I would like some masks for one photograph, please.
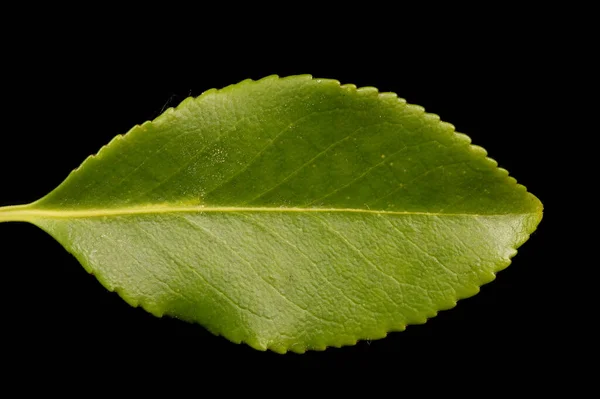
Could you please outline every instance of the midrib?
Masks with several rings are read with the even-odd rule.
[[[488,214],[462,213],[418,212],[410,211],[391,211],[345,208],[306,208],[284,207],[219,207],[197,206],[154,206],[140,207],[74,210],[62,210],[36,209],[28,205],[19,205],[15,206],[0,207],[0,222],[7,221],[31,221],[37,219],[60,219],[95,218],[137,215],[144,215],[178,213],[224,213],[247,212],[272,213],[350,213],[384,215],[415,215],[449,217],[485,217],[534,214],[537,212],[507,213]]]

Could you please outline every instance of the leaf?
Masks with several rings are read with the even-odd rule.
[[[409,324],[423,323],[441,310],[452,308],[457,300],[474,295],[503,269],[542,219],[542,205],[463,134],[455,133],[453,126],[392,94],[304,75],[282,78],[271,76],[258,81],[247,80],[220,90],[209,90],[197,98],[189,98],[151,122],[136,126],[90,157],[50,194],[32,204],[0,208],[0,221],[28,221],[47,231],[109,290],[116,292],[132,306],[140,306],[156,316],[169,315],[198,324],[235,342],[246,342],[255,349],[285,352],[355,344],[358,339],[378,339]]]

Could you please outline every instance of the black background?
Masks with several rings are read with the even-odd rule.
[[[456,126],[457,130],[467,134],[544,203],[546,212],[538,230],[520,250],[510,267],[498,274],[497,280],[483,287],[482,292],[423,324],[374,342],[360,342],[355,346],[298,355],[263,353],[212,335],[199,326],[167,318],[159,319],[126,304],[114,293],[108,292],[48,235],[30,224],[0,223],[2,331],[2,361],[11,364],[12,372],[31,372],[32,367],[53,365],[56,358],[84,368],[103,359],[135,369],[150,367],[147,359],[163,359],[151,365],[157,371],[173,367],[182,360],[205,364],[224,362],[234,369],[241,364],[299,365],[313,368],[344,364],[362,366],[386,359],[396,364],[413,364],[418,359],[426,360],[426,368],[450,368],[462,362],[482,365],[507,363],[512,367],[552,368],[558,352],[566,351],[568,344],[556,333],[561,304],[555,301],[553,282],[558,280],[551,253],[552,210],[556,201],[547,171],[551,158],[552,135],[545,121],[552,114],[547,106],[558,83],[547,85],[554,56],[550,39],[515,16],[485,32],[480,30],[486,23],[457,33],[452,25],[424,37],[425,27],[404,30],[395,26],[366,35],[358,29],[342,30],[328,37],[291,39],[280,38],[282,26],[258,38],[249,38],[240,30],[231,41],[214,41],[219,32],[198,29],[192,44],[176,45],[182,34],[164,33],[162,42],[147,38],[144,30],[132,37],[107,40],[98,32],[81,40],[78,29],[41,29],[32,38],[6,44],[3,60],[3,125],[0,146],[0,205],[28,203],[48,193],[89,155],[132,126],[158,116],[162,110],[213,87],[222,87],[247,78],[305,73],[393,92]]]

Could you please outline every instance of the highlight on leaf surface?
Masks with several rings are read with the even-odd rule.
[[[359,340],[374,340],[412,324],[418,324],[474,294],[506,266],[542,219],[542,204],[465,135],[455,132],[453,126],[392,94],[302,75],[282,78],[273,75],[257,81],[249,80],[190,99],[116,138],[87,160],[50,194],[31,204],[0,208],[0,221],[23,221],[33,223],[49,233],[110,291],[115,291],[132,306],[139,306],[156,316],[168,315],[202,325],[213,333],[260,350],[301,352],[355,344]]]

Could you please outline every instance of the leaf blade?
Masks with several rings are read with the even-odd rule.
[[[119,216],[120,222],[112,218],[79,219],[82,225],[74,225],[72,219],[36,221],[37,225],[59,237],[59,241],[84,264],[112,265],[116,256],[121,267],[94,268],[94,272],[108,289],[117,291],[131,303],[138,304],[155,315],[171,314],[182,319],[197,322],[235,342],[244,341],[259,349],[290,347],[294,344],[297,351],[351,343],[352,339],[374,339],[390,331],[401,330],[408,324],[422,323],[440,310],[454,307],[456,300],[476,294],[479,286],[492,280],[495,272],[507,266],[514,253],[511,249],[521,244],[514,237],[514,230],[528,231],[535,222],[533,217],[481,216],[476,242],[472,236],[473,230],[465,215],[433,221],[428,215],[368,215],[338,212],[333,214],[294,212],[267,213],[268,217],[249,211],[242,221],[237,212],[229,212],[164,214],[160,222],[154,217],[132,221],[122,219],[143,218],[148,215]],[[485,255],[476,269],[464,262],[464,257],[448,256],[456,242],[465,242],[462,253],[474,252]],[[404,233],[382,245],[379,235],[363,236],[366,227],[387,231],[390,224]],[[419,250],[407,242],[419,242],[432,228],[444,239]],[[410,264],[397,259],[395,252],[412,255]],[[111,241],[111,245],[90,245],[90,230],[100,243]],[[298,341],[304,330],[313,331],[302,346]],[[128,282],[129,287],[139,287],[139,292],[121,291],[123,282]],[[316,250],[313,236],[318,232],[323,245]],[[435,253],[444,265],[428,262]],[[229,266],[225,268],[205,268],[208,263]],[[322,297],[323,286],[334,293],[328,297]],[[160,265],[151,266],[156,256],[164,258]],[[282,346],[281,336],[296,337]],[[248,254],[253,254],[256,266],[249,266]],[[327,334],[319,335],[321,324],[327,326]],[[337,260],[341,257],[348,259],[344,268]],[[382,254],[395,261],[381,262]],[[135,262],[121,262],[132,257]],[[175,228],[181,222],[185,227]]]
[[[235,342],[246,342],[256,349],[286,352],[353,344],[358,339],[376,339],[424,320],[474,294],[505,267],[542,218],[542,204],[493,160],[450,125],[392,95],[304,76],[247,81],[194,98],[117,138],[70,175],[56,190],[32,205],[13,211],[51,234],[110,290],[117,291],[130,305],[143,307],[156,316],[168,314],[201,324]]]

